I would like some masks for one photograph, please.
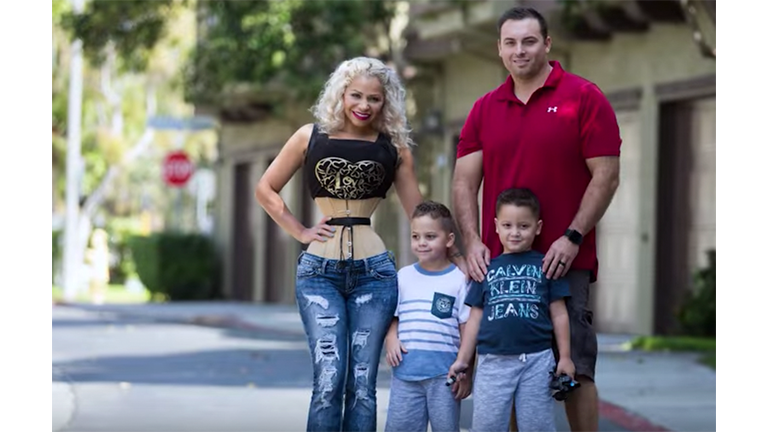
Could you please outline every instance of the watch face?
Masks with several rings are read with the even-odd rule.
[[[567,238],[572,242],[578,245],[581,244],[582,240],[582,235],[576,231],[568,229],[566,233]]]

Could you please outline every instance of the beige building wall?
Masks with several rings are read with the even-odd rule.
[[[449,124],[457,122],[463,123],[476,100],[502,83],[508,74],[501,63],[501,59],[493,60],[462,53],[447,58],[444,64],[446,88],[445,97],[445,117]]]
[[[263,301],[268,297],[267,256],[277,250],[282,257],[276,260],[280,268],[269,269],[277,273],[280,287],[275,287],[272,296],[284,303],[292,303],[294,294],[292,281],[295,275],[295,258],[300,251],[300,244],[281,230],[275,232],[276,240],[280,242],[279,248],[267,244],[266,237],[270,219],[255,198],[255,187],[270,162],[279,152],[284,144],[301,125],[311,122],[311,117],[298,111],[293,114],[297,120],[289,122],[276,118],[268,118],[260,122],[240,124],[226,123],[222,126],[220,138],[221,163],[218,169],[217,195],[219,202],[217,206],[215,238],[224,262],[223,291],[231,296],[233,289],[233,274],[235,265],[247,265],[233,256],[234,232],[234,211],[237,199],[246,199],[246,197],[235,197],[235,167],[242,164],[250,165],[250,190],[254,192],[247,197],[250,217],[254,253],[252,262],[253,282],[252,299],[257,302]],[[300,215],[302,211],[302,183],[299,175],[287,184],[280,194],[294,214]]]
[[[695,77],[716,73],[715,61],[702,57],[693,41],[691,29],[687,25],[654,24],[648,32],[640,34],[616,34],[613,39],[607,42],[583,42],[571,44],[563,43],[563,47],[570,51],[570,70],[594,82],[606,93],[633,87],[685,80]],[[553,42],[558,45],[558,39]]]
[[[715,97],[693,101],[693,115],[692,123],[693,136],[692,163],[690,205],[692,218],[689,236],[689,247],[690,267],[696,269],[707,266],[706,250],[716,248],[716,114]]]
[[[642,324],[649,324],[644,310],[640,308],[638,303],[644,296],[639,290],[639,271],[638,254],[642,247],[641,204],[640,199],[642,158],[641,145],[641,120],[638,110],[618,110],[617,117],[623,141],[621,158],[620,185],[611,204],[598,226],[598,239],[599,279],[591,293],[595,298],[595,325],[599,328],[624,333],[642,333]]]

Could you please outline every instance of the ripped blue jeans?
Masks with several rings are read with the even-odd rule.
[[[387,252],[365,259],[350,261],[327,259],[303,251],[298,260],[296,283],[296,299],[308,340],[314,371],[313,388],[306,431],[377,431],[376,385],[379,361],[384,339],[392,320],[398,299],[397,272],[392,254]]]

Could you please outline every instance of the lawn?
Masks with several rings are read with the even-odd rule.
[[[688,352],[698,352],[703,354],[700,360],[702,363],[714,369],[716,364],[716,342],[715,338],[682,337],[666,336],[642,336],[636,338],[630,342],[630,348],[647,351],[665,351]]]
[[[144,303],[149,301],[150,296],[149,292],[143,289],[141,290],[128,290],[122,285],[109,285],[106,291],[104,302],[108,304],[133,303]],[[57,286],[52,286],[52,297],[54,301],[63,301],[63,289]],[[75,299],[76,302],[91,302],[87,292],[81,292]]]

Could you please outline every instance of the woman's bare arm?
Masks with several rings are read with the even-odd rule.
[[[307,124],[298,129],[289,139],[262,176],[256,187],[255,194],[258,202],[279,226],[296,239],[303,243],[308,243],[314,240],[326,241],[321,234],[331,237],[330,226],[327,227],[328,232],[324,233],[324,226],[318,232],[309,234],[307,229],[291,212],[279,194],[280,192],[301,166],[306,152],[313,128],[313,124]]]

